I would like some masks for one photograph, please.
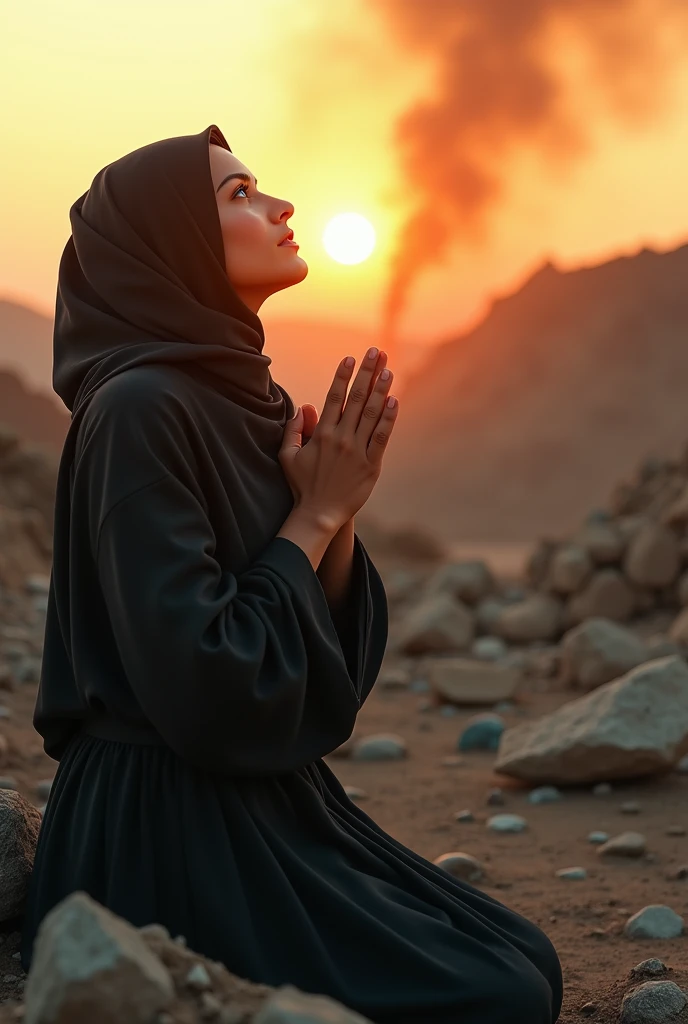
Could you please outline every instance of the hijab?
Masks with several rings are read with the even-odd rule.
[[[210,169],[209,146],[213,142],[232,152],[218,126],[211,125],[199,134],[169,138],[143,146],[104,167],[70,210],[71,235],[62,254],[59,269],[53,341],[53,388],[73,414],[63,457],[68,456],[82,411],[99,386],[116,374],[143,363],[177,364],[202,378],[243,409],[271,422],[270,434],[296,411],[289,395],[273,381],[269,369],[272,360],[263,353],[264,333],[260,319],[238,296],[226,274],[223,240]]]

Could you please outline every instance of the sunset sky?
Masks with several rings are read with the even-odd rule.
[[[688,5],[680,0],[500,0],[336,0],[222,0],[117,0],[36,0],[12,6],[0,64],[3,94],[1,183],[0,296],[25,303],[52,316],[58,261],[69,232],[68,209],[103,165],[153,140],[199,131],[216,122],[235,153],[259,178],[261,190],[292,200],[296,210],[291,223],[311,272],[301,285],[268,299],[261,311],[262,319],[315,318],[374,328],[379,324],[396,266],[406,296],[399,323],[403,334],[429,344],[457,331],[482,312],[491,295],[513,289],[546,257],[564,268],[595,262],[648,245],[665,250],[688,240]],[[377,232],[377,248],[368,260],[355,266],[338,265],[324,251],[320,237],[329,218],[349,210],[368,217]],[[432,249],[440,237],[444,263],[432,263]]]

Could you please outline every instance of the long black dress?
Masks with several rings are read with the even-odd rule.
[[[40,834],[22,930],[21,964],[28,971],[37,929],[45,914],[68,893],[80,889],[137,926],[158,921],[193,948],[254,981],[328,994],[372,1020],[396,1024],[552,1024],[559,1015],[562,993],[560,964],[550,941],[537,927],[468,883],[461,882],[390,836],[350,799],[323,758],[351,735],[359,709],[376,680],[387,638],[387,605],[383,583],[357,535],[352,585],[345,608],[333,617],[317,574],[301,547],[276,535],[294,503],[272,446],[256,444],[249,411],[240,438],[226,398],[215,390],[196,366],[143,365],[118,372],[97,389],[81,420],[70,482],[70,520],[56,519],[56,555],[68,560],[69,594],[58,609],[52,575],[42,672],[34,720],[46,752],[59,762]]]

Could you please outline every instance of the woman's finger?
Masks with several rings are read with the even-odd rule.
[[[357,430],[362,413],[373,388],[377,369],[382,368],[387,358],[386,353],[380,353],[376,347],[371,347],[365,356],[348,393],[346,404],[341,417],[340,426],[343,430],[353,436]]]
[[[317,429],[327,428],[332,429],[339,423],[346,395],[348,383],[352,376],[355,363],[354,357],[348,356],[340,362],[336,371],[331,385],[325,397],[322,413],[318,421]],[[347,367],[347,361],[351,362]]]
[[[399,403],[395,396],[389,395],[385,399],[382,413],[372,433],[368,444],[367,453],[369,461],[379,469],[398,413]],[[393,405],[389,406],[391,401]]]

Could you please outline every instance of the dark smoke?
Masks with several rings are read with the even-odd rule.
[[[685,60],[688,25],[688,0],[371,0],[403,47],[434,58],[437,70],[435,95],[405,112],[394,129],[402,179],[408,186],[408,195],[421,197],[401,228],[383,308],[382,345],[393,350],[397,327],[412,285],[425,268],[443,262],[453,244],[475,241],[489,231],[488,215],[505,196],[510,155],[525,148],[539,156],[546,167],[561,169],[589,151],[595,109],[590,109],[591,95],[596,107],[633,126],[645,123],[664,105],[677,59]],[[571,72],[569,58],[575,47],[576,71]],[[585,105],[578,94],[581,84],[586,92]]]

